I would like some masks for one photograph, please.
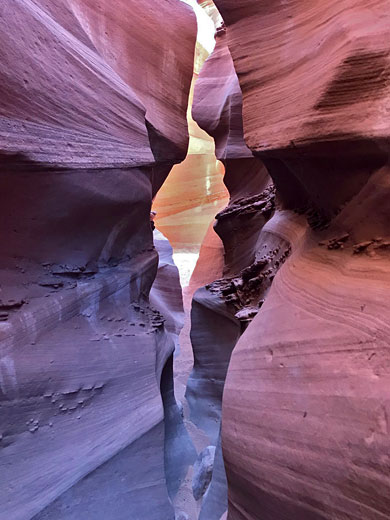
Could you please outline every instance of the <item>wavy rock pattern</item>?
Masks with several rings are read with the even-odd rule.
[[[387,3],[380,0],[369,2],[268,2],[219,0],[215,1],[227,25],[228,40],[243,93],[243,114],[246,144],[264,162],[276,186],[281,209],[262,230],[276,233],[292,246],[292,255],[278,272],[260,313],[250,324],[232,354],[224,392],[222,437],[229,487],[229,520],[272,520],[279,518],[379,520],[389,517],[388,487],[389,463],[388,407],[389,365],[386,292],[389,285],[389,214],[387,201],[389,190],[389,18]]]
[[[361,138],[387,138],[388,130],[385,122],[388,105],[388,53],[389,17],[386,0],[371,0],[367,3],[360,0],[345,0],[322,3],[318,1],[303,3],[297,0],[286,2],[279,0],[258,3],[254,0],[216,0],[216,4],[229,28],[229,44],[244,96],[244,115],[246,140],[250,149],[258,151],[279,150],[292,147],[292,140],[298,146],[325,141],[349,141]]]
[[[276,234],[263,231],[265,225],[275,213],[275,190],[263,163],[250,152],[243,139],[242,109],[242,94],[228,47],[224,26],[217,28],[217,44],[214,52],[205,63],[195,89],[193,115],[201,127],[215,138],[217,156],[225,165],[226,171],[224,181],[229,191],[230,199],[228,206],[216,216],[215,230],[222,239],[224,250],[222,278],[213,281],[195,293],[192,305],[191,322],[191,338],[194,354],[194,367],[188,382],[186,395],[190,406],[192,420],[208,434],[211,443],[217,446],[216,461],[211,484],[203,500],[199,520],[219,520],[227,507],[226,482],[220,446],[220,424],[223,389],[231,354],[240,336],[261,307],[277,270],[287,257],[290,251],[289,244]],[[202,271],[202,263],[206,259],[200,257],[197,271]]]
[[[16,520],[93,518],[106,520],[175,518],[165,483],[163,406],[159,382],[173,350],[181,319],[180,288],[176,269],[162,261],[152,300],[157,309],[150,305],[149,292],[159,266],[149,221],[152,198],[174,163],[185,158],[188,142],[186,112],[191,80],[196,32],[195,18],[189,7],[175,0],[139,2],[124,0],[115,2],[84,0],[16,0],[0,6],[0,152],[1,156],[0,189],[2,194],[0,276],[0,461],[5,477],[0,485],[0,517]],[[167,316],[167,335],[159,306],[173,303]]]

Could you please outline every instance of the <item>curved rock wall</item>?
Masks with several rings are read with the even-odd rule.
[[[194,94],[194,119],[215,141],[217,158],[224,162],[230,205],[217,215],[215,227],[225,250],[208,234],[202,255],[214,262],[206,276],[223,271],[221,278],[198,290],[193,300],[191,336],[195,362],[186,393],[194,423],[204,432],[209,445],[196,462],[195,488],[200,520],[220,520],[226,509],[226,477],[229,489],[229,520],[333,519],[382,520],[389,518],[389,342],[387,297],[390,287],[389,191],[390,17],[386,0],[291,1],[215,0],[225,23],[210,0],[199,1],[217,23],[217,47],[202,69]],[[194,62],[195,18],[189,7],[178,1],[15,0],[0,6],[0,189],[2,196],[0,227],[0,461],[5,477],[0,485],[0,516],[17,520],[127,520],[174,520],[172,502],[196,455],[173,395],[172,355],[182,321],[182,299],[177,274],[162,236],[155,242],[162,253],[159,266],[150,223],[150,204],[174,163],[184,160],[188,144],[186,113]],[[192,161],[207,137],[194,126]],[[206,192],[218,174],[214,161],[207,161]],[[195,208],[190,189],[183,183],[182,208]],[[204,279],[205,268],[198,264],[197,278]],[[223,457],[227,472],[225,477],[220,438],[221,412]],[[204,162],[194,160],[187,174]],[[200,240],[193,232],[189,244]]]
[[[229,191],[230,199],[228,206],[216,216],[215,230],[222,240],[224,248],[223,269],[222,278],[212,282],[195,293],[192,305],[191,322],[191,338],[194,354],[194,368],[188,381],[186,396],[189,403],[193,421],[207,433],[211,444],[217,446],[214,472],[211,484],[204,497],[199,518],[203,520],[219,520],[226,509],[226,480],[220,448],[220,423],[223,389],[231,354],[240,336],[261,307],[277,270],[287,257],[290,250],[289,244],[275,231],[275,227],[265,229],[265,224],[276,215],[275,190],[264,164],[250,152],[243,139],[242,111],[242,94],[228,47],[224,25],[218,27],[216,48],[203,67],[195,91],[193,114],[199,125],[215,138],[217,156],[222,160],[226,169],[224,181]],[[202,265],[205,260],[201,257],[198,263],[198,271],[202,270]],[[203,265],[205,272],[208,266]]]
[[[347,0],[339,2],[271,2],[216,0],[227,27],[229,43],[243,93],[243,113],[246,144],[265,164],[276,186],[282,211],[263,230],[277,226],[277,233],[293,247],[291,256],[279,271],[259,315],[251,323],[232,354],[224,394],[223,417],[223,447],[229,485],[229,519],[273,520],[279,518],[378,520],[388,518],[390,511],[388,496],[389,453],[388,414],[389,363],[386,292],[390,282],[388,193],[389,189],[389,16],[386,2],[379,0],[367,3]]]
[[[16,520],[93,518],[98,519],[174,519],[165,481],[163,407],[160,390],[160,376],[171,353],[179,327],[181,293],[177,275],[171,276],[170,289],[175,301],[167,320],[168,336],[158,306],[169,299],[165,275],[171,268],[161,263],[159,281],[154,294],[155,309],[149,304],[149,292],[157,271],[158,256],[154,248],[150,220],[151,199],[173,165],[186,155],[188,140],[186,116],[196,36],[195,18],[190,8],[177,0],[137,2],[132,0],[98,3],[86,0],[16,0],[0,6],[0,152],[1,156],[0,189],[2,196],[0,229],[0,460],[5,477],[0,485],[0,517]]]
[[[153,207],[157,214],[155,220],[157,228],[167,236],[176,253],[181,252],[187,252],[198,253],[208,227],[215,214],[226,205],[228,195],[223,182],[224,167],[216,158],[214,141],[205,131],[200,128],[192,116],[191,111],[193,104],[194,88],[197,83],[200,71],[209,53],[198,41],[196,47],[193,79],[190,94],[187,118],[190,139],[187,157],[182,163],[174,166],[169,176],[154,200]]]

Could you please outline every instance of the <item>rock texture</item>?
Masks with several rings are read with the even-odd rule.
[[[169,239],[176,252],[187,252],[198,253],[210,223],[216,213],[226,205],[228,200],[227,190],[223,183],[224,168],[222,163],[216,160],[213,138],[201,129],[192,117],[191,110],[193,103],[195,85],[198,79],[201,68],[209,53],[197,42],[195,57],[193,79],[191,89],[187,116],[190,139],[187,158],[181,163],[175,166],[154,200],[153,209],[157,212],[156,225]]]
[[[218,420],[224,379],[231,351],[237,340],[240,333],[240,324],[229,311],[223,299],[211,293],[210,286],[199,290],[195,295],[192,306],[192,322],[191,337],[194,353],[194,368],[187,386],[187,397],[195,420],[210,436],[210,442],[216,446],[219,430]],[[236,145],[238,156],[242,155],[250,160],[256,161],[244,143],[242,136],[229,142],[231,114],[240,114],[241,106],[241,96],[237,78],[226,42],[226,37],[223,32],[217,38],[215,50],[206,62],[196,86],[193,109],[193,116],[202,128],[214,137],[217,157],[224,161],[226,168],[225,180],[232,176],[226,157],[231,152],[230,147]],[[202,257],[197,265],[201,266]],[[221,354],[224,360],[221,364]],[[231,110],[232,105],[236,110]],[[219,349],[220,355],[216,355]]]
[[[265,225],[276,213],[275,189],[262,162],[251,153],[243,140],[242,107],[242,94],[229,50],[224,26],[220,24],[217,28],[217,42],[215,50],[203,67],[195,91],[193,113],[195,119],[215,140],[217,157],[224,163],[226,170],[224,181],[229,191],[230,199],[228,206],[217,214],[214,227],[223,242],[222,272],[219,277],[195,293],[192,305],[192,318],[191,338],[194,354],[194,367],[188,382],[186,395],[190,406],[193,421],[208,434],[211,443],[219,445],[220,423],[223,389],[231,354],[239,338],[261,307],[276,273],[290,252],[289,244],[273,230],[266,231]],[[219,520],[226,509],[226,483],[221,452],[219,447],[213,480],[203,502],[199,519],[204,520]],[[204,259],[200,257],[197,268],[198,272],[206,271],[206,265],[202,266]]]
[[[383,118],[387,104],[388,50],[388,14],[385,0],[372,0],[367,4],[361,1],[345,0],[339,2],[310,2],[306,6],[296,0],[286,3],[280,0],[260,4],[255,1],[216,0],[216,4],[229,28],[229,43],[244,96],[244,117],[247,143],[251,149],[265,151],[292,147],[291,140],[297,145],[331,140],[342,141],[369,137],[386,138],[388,134]],[[322,74],[314,74],[320,69]]]
[[[178,276],[162,263],[152,305],[148,294],[157,272],[158,256],[153,245],[150,216],[152,198],[174,163],[185,158],[188,141],[186,114],[192,71],[196,26],[191,8],[175,0],[141,2],[121,0],[115,2],[84,0],[17,0],[0,6],[0,152],[1,156],[0,189],[2,196],[0,227],[2,242],[0,253],[0,454],[2,472],[5,476],[0,485],[0,517],[16,520],[89,518],[111,520],[126,518],[158,520],[175,518],[165,482],[163,405],[160,388],[163,370],[173,351],[180,312]],[[169,293],[174,294],[174,305],[165,320],[158,307],[172,300]]]
[[[207,490],[210,484],[213,472],[214,462],[216,450],[216,446],[209,446],[200,453],[194,465],[194,472],[193,476],[192,485],[193,493],[195,500],[199,500],[203,496]]]
[[[229,485],[229,520],[272,520],[279,518],[379,520],[389,518],[389,392],[388,311],[386,297],[389,286],[389,137],[389,15],[387,3],[381,0],[369,2],[306,2],[276,0],[271,2],[216,0],[227,27],[228,40],[243,94],[243,114],[246,144],[265,164],[276,187],[280,209],[262,230],[276,234],[292,247],[291,255],[278,272],[259,314],[253,320],[233,351],[224,392],[223,419],[223,449]]]
[[[175,350],[178,350],[178,337],[181,331],[184,321],[184,314],[182,292],[180,289],[180,282],[178,270],[173,260],[173,250],[168,240],[158,230],[154,230],[153,235],[155,247],[159,256],[159,260],[157,274],[153,284],[149,299],[152,306],[162,311],[164,315],[164,326],[167,333],[171,335],[176,347]]]

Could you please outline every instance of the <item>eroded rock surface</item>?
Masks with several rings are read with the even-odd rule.
[[[165,480],[163,407],[160,386],[163,370],[172,353],[180,324],[180,288],[176,271],[170,279],[169,291],[165,277],[172,268],[162,264],[152,307],[148,296],[159,265],[149,220],[152,198],[172,166],[186,156],[188,140],[186,113],[191,80],[196,31],[195,18],[190,8],[177,0],[139,2],[123,0],[116,2],[80,0],[17,0],[0,6],[0,148],[1,158],[0,189],[2,196],[0,226],[2,241],[0,256],[0,456],[3,478],[0,487],[0,516],[15,520],[92,518],[106,520],[175,518]],[[158,302],[170,302],[169,292],[175,296],[171,311],[164,317]]]
[[[389,13],[386,1],[378,0],[367,3],[346,0],[339,2],[271,2],[216,0],[226,25],[229,44],[243,94],[243,114],[246,144],[263,161],[275,185],[281,208],[265,227],[277,227],[277,233],[292,247],[291,255],[278,272],[260,312],[245,331],[232,355],[224,393],[223,420],[223,449],[229,484],[229,520],[272,520],[280,518],[380,520],[388,518],[390,511],[388,496],[389,456],[388,413],[389,391],[388,312],[385,294],[390,284],[388,248],[390,215],[388,210],[389,182]]]
[[[228,206],[216,215],[215,229],[223,243],[223,268],[222,277],[196,292],[193,299],[191,318],[192,322],[191,337],[194,354],[194,367],[188,382],[186,395],[190,406],[192,420],[208,434],[211,443],[219,446],[220,423],[223,389],[231,354],[240,336],[259,311],[269,290],[276,273],[290,253],[290,245],[277,231],[277,225],[267,225],[278,212],[275,199],[275,188],[262,161],[253,155],[244,142],[242,118],[242,97],[239,84],[227,43],[225,27],[222,23],[217,29],[217,42],[215,50],[203,67],[195,90],[193,114],[200,126],[215,138],[217,156],[225,165],[226,171],[224,181],[229,191],[230,199]],[[219,520],[226,507],[226,483],[221,452],[219,447],[216,469],[211,485],[203,501],[199,519]],[[199,258],[198,270],[202,269],[203,258]]]
[[[209,446],[200,453],[194,465],[194,471],[192,483],[192,487],[193,493],[195,500],[199,500],[206,492],[210,484],[213,472],[214,462],[216,450],[216,446]]]
[[[173,167],[169,176],[154,200],[153,207],[156,212],[156,225],[167,237],[174,248],[175,252],[187,252],[198,253],[210,223],[217,212],[225,206],[228,200],[228,193],[223,183],[224,165],[216,159],[214,142],[211,136],[201,129],[193,118],[191,112],[191,108],[193,104],[194,88],[199,76],[200,71],[210,52],[198,42],[196,47],[193,79],[190,94],[187,118],[190,138],[187,157],[183,162]]]

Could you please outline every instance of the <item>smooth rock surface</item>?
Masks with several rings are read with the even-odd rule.
[[[195,57],[194,71],[187,116],[190,139],[187,157],[182,163],[174,166],[169,176],[154,200],[153,207],[157,214],[155,221],[157,228],[165,234],[176,252],[185,252],[198,253],[210,223],[214,218],[215,214],[226,205],[228,198],[227,191],[223,183],[224,165],[216,158],[214,141],[205,131],[201,129],[193,118],[191,112],[194,96],[194,89],[198,84],[199,73],[209,53],[198,42]]]
[[[389,107],[387,78],[389,73],[389,14],[387,0],[372,0],[368,3],[360,0],[322,1],[272,0],[263,3],[256,0],[215,0],[216,4],[228,28],[229,45],[243,92],[245,137],[250,149],[260,151],[290,149],[295,146],[326,141],[348,141],[368,138],[382,139],[388,137],[388,129],[386,111]]]
[[[194,423],[206,432],[211,442],[219,445],[217,470],[202,504],[199,519],[218,520],[227,507],[227,487],[220,445],[220,424],[223,389],[231,354],[240,336],[249,322],[258,312],[280,261],[277,257],[286,251],[285,245],[272,238],[271,243],[276,252],[271,254],[271,247],[267,246],[268,234],[262,235],[262,228],[275,211],[274,194],[269,176],[262,162],[253,156],[244,141],[243,136],[241,91],[227,43],[227,39],[224,27],[219,19],[216,48],[203,67],[195,90],[193,115],[203,129],[215,138],[217,156],[223,161],[226,169],[224,181],[229,191],[230,199],[228,206],[217,214],[214,228],[222,240],[223,249],[213,249],[213,262],[223,266],[215,278],[209,278],[209,284],[195,293],[191,313],[191,339],[194,352],[194,366],[188,381],[186,395]],[[200,257],[193,277],[207,272],[206,257]],[[207,251],[208,238],[203,247]],[[270,259],[276,255],[273,266]]]
[[[179,351],[179,343],[178,338],[184,323],[184,316],[183,299],[180,284],[178,269],[173,260],[173,250],[168,240],[158,230],[154,230],[153,234],[154,244],[159,256],[159,261],[157,273],[150,294],[150,302],[153,307],[160,310],[164,317],[164,327],[166,332],[170,334],[175,344],[175,351]]]
[[[164,379],[180,328],[181,294],[177,270],[162,258],[153,304],[166,310],[167,332],[161,312],[150,304],[149,293],[158,269],[158,256],[154,247],[150,221],[151,201],[173,164],[185,158],[188,142],[186,114],[192,73],[196,32],[195,18],[190,8],[177,0],[137,2],[120,0],[116,2],[80,0],[17,0],[0,6],[0,144],[1,156],[0,189],[2,196],[0,227],[2,242],[0,253],[0,462],[4,478],[0,484],[0,517],[14,520],[94,518],[98,519],[173,520],[174,512],[168,493],[164,455],[164,409],[160,384]]]
[[[176,514],[176,519],[174,520],[189,520],[189,518],[187,514],[183,512],[180,512],[177,516]]]
[[[227,483],[222,451],[221,441],[221,437],[219,434],[218,443],[216,450],[212,478],[210,485],[206,492],[202,503],[202,507],[199,514],[199,520],[206,520],[214,518],[219,518],[219,515],[227,511],[228,504],[227,491]]]
[[[339,2],[269,2],[216,0],[227,27],[228,40],[243,93],[244,131],[247,145],[264,162],[276,186],[280,209],[265,227],[292,246],[292,254],[278,272],[262,308],[247,329],[232,354],[224,392],[222,430],[224,455],[229,485],[229,520],[272,520],[279,518],[379,520],[390,517],[388,493],[389,459],[388,410],[389,367],[386,291],[390,281],[388,252],[389,130],[387,114],[389,110],[389,13],[386,1],[377,0],[367,3],[346,0]]]

